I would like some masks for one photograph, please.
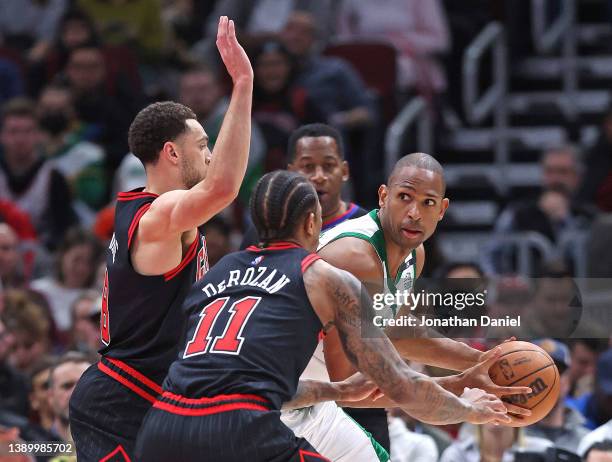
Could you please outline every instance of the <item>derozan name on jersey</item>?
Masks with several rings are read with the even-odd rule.
[[[258,287],[265,290],[269,293],[272,294],[278,291],[290,282],[290,278],[274,269],[269,272],[267,267],[263,266],[255,268],[250,267],[245,270],[233,270],[229,272],[229,277],[220,282],[216,286],[211,283],[205,285],[202,290],[209,298],[221,293],[227,288],[237,285]]]

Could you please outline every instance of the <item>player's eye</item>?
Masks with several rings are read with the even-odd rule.
[[[328,171],[330,171],[334,169],[336,164],[328,163],[324,165],[324,169]]]
[[[400,200],[410,200],[411,198],[409,194],[405,193],[400,193],[399,196]]]
[[[302,169],[305,171],[310,171],[314,170],[314,164],[305,164],[307,165],[303,165]]]
[[[436,204],[435,200],[431,199],[426,199],[424,202],[426,206],[435,206]]]

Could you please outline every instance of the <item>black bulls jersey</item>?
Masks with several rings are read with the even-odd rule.
[[[156,276],[145,276],[136,272],[131,263],[129,249],[140,219],[158,195],[137,190],[119,194],[116,207],[114,235],[107,251],[107,271],[104,284],[101,319],[101,337],[105,346],[99,351],[108,360],[119,360],[159,385],[163,380],[171,363],[176,357],[185,320],[181,307],[193,283],[207,271],[208,267],[205,239],[199,232],[178,266],[167,274]]]
[[[294,244],[281,243],[262,249],[253,247],[225,256],[193,288],[184,304],[188,317],[187,337],[177,359],[171,366],[163,388],[172,394],[187,398],[197,398],[236,394],[253,394],[267,399],[276,410],[294,395],[300,376],[314,352],[322,326],[308,299],[303,280],[303,271],[319,257]]]

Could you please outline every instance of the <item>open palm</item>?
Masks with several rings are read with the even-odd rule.
[[[237,40],[235,30],[235,26],[233,21],[229,20],[227,16],[221,16],[219,20],[218,30],[216,44],[224,64],[234,83],[244,80],[252,82],[253,78],[253,69],[246,53]]]

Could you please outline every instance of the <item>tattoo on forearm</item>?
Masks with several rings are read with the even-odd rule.
[[[382,335],[378,338],[362,338],[360,329],[362,320],[367,320],[371,314],[372,307],[368,297],[362,298],[361,288],[350,277],[339,281],[335,278],[327,282],[328,290],[337,306],[336,315],[336,323],[343,348],[348,358],[358,369],[371,377],[383,390],[388,397],[396,402],[410,414],[419,419],[434,424],[454,423],[464,421],[467,416],[467,408],[463,402],[427,377],[412,370],[402,361],[389,339]]]

